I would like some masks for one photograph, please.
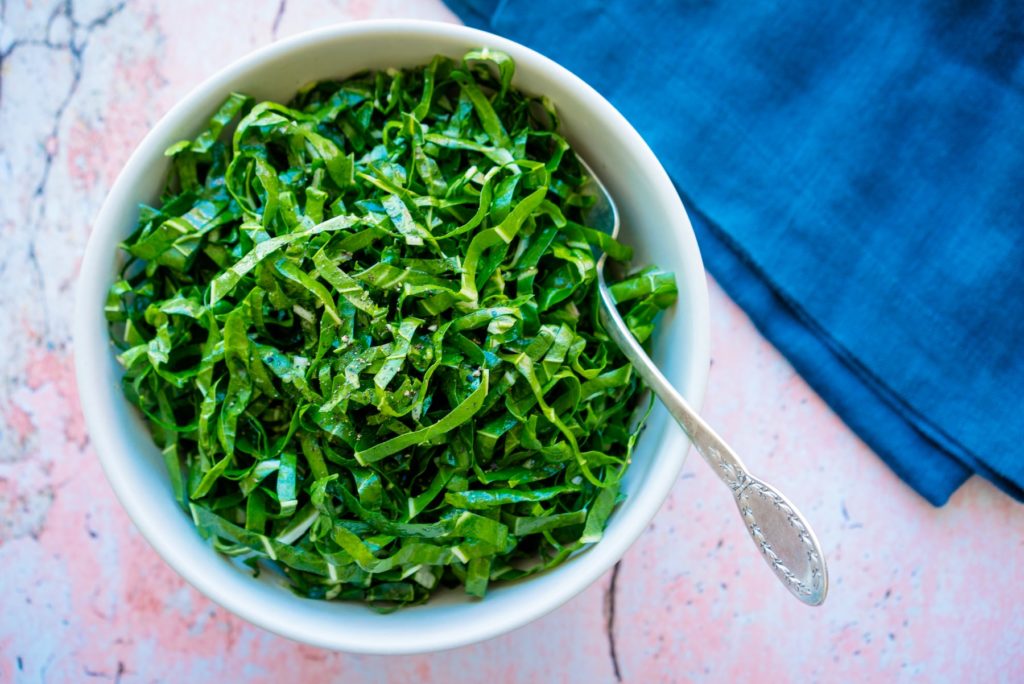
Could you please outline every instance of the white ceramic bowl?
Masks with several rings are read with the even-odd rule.
[[[677,273],[680,295],[676,308],[666,316],[656,335],[655,360],[694,406],[700,407],[709,366],[707,293],[702,262],[688,218],[668,175],[643,140],[615,108],[578,77],[538,53],[495,35],[455,25],[401,20],[352,23],[310,32],[260,49],[214,75],[181,101],[148,134],[126,164],[96,220],[81,269],[74,338],[78,386],[92,440],[110,482],[131,518],[158,553],[193,586],[228,610],[268,630],[316,646],[363,653],[414,653],[451,648],[492,637],[520,626],[556,608],[595,581],[617,561],[655,515],[682,467],[688,443],[659,405],[640,441],[624,487],[628,497],[610,519],[604,539],[554,570],[517,583],[493,586],[483,601],[470,600],[457,591],[436,597],[428,603],[383,616],[360,604],[309,600],[297,597],[265,573],[259,581],[209,548],[174,500],[160,455],[139,415],[121,395],[119,374],[102,311],[118,263],[117,244],[134,229],[139,202],[152,202],[162,190],[169,164],[162,151],[175,141],[195,135],[230,91],[241,91],[259,98],[289,99],[300,86],[312,80],[343,77],[365,69],[421,65],[439,52],[457,58],[473,47],[486,46],[508,52],[516,62],[515,86],[527,92],[549,95],[559,110],[567,137],[609,187],[623,216],[623,239],[636,249],[636,263],[654,262]]]

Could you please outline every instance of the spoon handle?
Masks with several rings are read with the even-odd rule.
[[[622,351],[641,377],[660,399],[707,463],[732,492],[751,537],[778,578],[798,599],[810,605],[821,605],[827,592],[827,569],[821,548],[807,520],[777,489],[753,476],[735,453],[693,409],[664,376],[630,332],[620,315],[605,281],[601,262],[598,266],[598,278],[601,320],[607,333]]]

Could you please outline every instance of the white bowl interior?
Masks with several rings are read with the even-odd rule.
[[[656,512],[681,469],[688,444],[659,404],[641,440],[624,486],[628,498],[612,516],[604,539],[556,569],[519,583],[493,586],[484,600],[475,602],[453,591],[426,604],[383,616],[360,604],[308,600],[297,597],[266,572],[259,581],[217,554],[198,536],[189,517],[175,504],[160,455],[140,417],[121,395],[119,376],[102,311],[107,289],[113,281],[117,243],[134,229],[139,202],[155,200],[162,188],[169,165],[162,151],[173,142],[195,135],[230,90],[285,101],[310,80],[343,77],[364,69],[420,65],[439,53],[458,58],[469,48],[485,45],[508,52],[517,62],[515,85],[526,92],[547,94],[557,105],[567,137],[609,187],[623,216],[623,239],[636,249],[635,264],[656,263],[677,273],[681,298],[656,332],[655,361],[694,406],[700,406],[708,368],[708,312],[703,267],[689,221],[668,176],[640,137],[611,105],[571,73],[527,48],[490,34],[458,26],[415,21],[385,21],[342,25],[298,36],[253,53],[202,84],[171,111],[142,142],[121,173],[96,221],[82,268],[76,314],[75,351],[80,394],[93,441],[115,491],[141,532],[172,567],[207,596],[259,626],[312,645],[366,653],[413,653],[448,648],[488,638],[523,625],[565,602],[603,574],[640,534]]]

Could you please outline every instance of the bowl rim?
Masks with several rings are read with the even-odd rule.
[[[458,40],[514,53],[517,65],[529,61],[532,69],[547,72],[608,117],[641,159],[659,193],[675,204],[688,231],[678,237],[696,267],[678,276],[691,295],[692,352],[686,363],[687,386],[678,388],[697,410],[702,405],[709,369],[710,332],[708,298],[702,258],[686,211],[666,171],[642,137],[613,105],[573,72],[524,45],[492,33],[457,24],[419,19],[383,19],[341,23],[297,34],[249,52],[202,81],[168,110],[137,145],[108,193],[92,225],[77,283],[73,325],[73,344],[78,392],[90,438],[111,487],[136,528],[164,561],[198,591],[218,605],[257,626],[290,639],[315,646],[356,653],[379,654],[407,654],[440,651],[489,639],[524,625],[552,611],[587,588],[615,564],[640,535],[665,501],[682,467],[689,444],[671,420],[654,448],[655,466],[671,451],[673,459],[648,483],[630,529],[604,539],[579,557],[590,559],[578,565],[572,581],[564,581],[538,600],[472,625],[472,629],[457,630],[398,643],[376,643],[344,629],[323,633],[296,622],[276,621],[244,592],[244,586],[226,587],[220,580],[200,574],[172,540],[157,530],[157,519],[148,510],[147,497],[135,491],[132,481],[117,467],[127,456],[113,429],[115,397],[104,382],[101,365],[87,361],[110,351],[106,322],[91,309],[105,296],[111,278],[107,236],[119,229],[114,217],[123,202],[137,202],[129,193],[129,186],[153,157],[155,140],[206,97],[225,89],[234,79],[257,68],[264,68],[291,52],[364,34],[400,32]]]

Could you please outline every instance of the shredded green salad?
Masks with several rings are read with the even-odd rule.
[[[461,62],[438,56],[426,67],[374,72],[306,86],[286,105],[232,93],[197,137],[169,147],[174,169],[157,207],[142,206],[137,229],[122,245],[127,259],[105,308],[124,373],[123,392],[144,415],[166,460],[175,495],[218,550],[252,566],[282,572],[297,593],[312,598],[364,600],[384,609],[426,601],[438,589],[456,587],[481,598],[491,582],[514,580],[556,565],[582,546],[598,540],[618,499],[620,481],[651,404],[632,368],[597,323],[596,252],[627,261],[631,249],[584,225],[588,196],[582,169],[560,129],[552,102],[513,89],[513,61],[504,53],[483,49],[467,53]],[[649,266],[611,288],[631,331],[642,342],[651,335],[656,316],[677,298],[673,275]]]

